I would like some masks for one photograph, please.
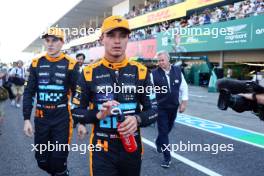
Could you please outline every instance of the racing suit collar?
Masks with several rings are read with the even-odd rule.
[[[59,61],[64,58],[65,54],[63,53],[62,53],[57,57],[55,58],[51,57],[46,53],[45,57],[48,61],[52,62],[56,62]]]
[[[123,61],[121,62],[115,62],[117,63],[113,62],[110,62],[105,58],[102,59],[102,63],[105,67],[115,70],[117,70],[124,67],[128,64],[128,58],[123,59]]]

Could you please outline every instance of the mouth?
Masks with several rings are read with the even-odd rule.
[[[48,51],[54,51],[54,48],[48,48]]]
[[[120,47],[113,47],[112,49],[115,51],[121,51],[122,48]]]

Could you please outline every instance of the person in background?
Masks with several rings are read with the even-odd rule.
[[[170,59],[169,54],[165,51],[161,51],[156,54],[158,61],[158,68],[153,71],[151,77],[155,87],[159,87],[162,89],[166,88],[165,91],[158,93],[156,91],[156,95],[158,110],[158,116],[157,120],[158,130],[158,135],[155,141],[158,153],[163,153],[164,159],[161,164],[161,167],[165,168],[169,168],[171,163],[171,157],[170,152],[166,147],[169,143],[169,134],[173,127],[177,114],[178,108],[180,113],[184,112],[186,108],[188,99],[188,87],[183,75],[180,67],[171,65],[169,61]],[[179,100],[181,95],[181,102]]]
[[[9,96],[9,98],[12,104],[12,101],[14,105],[15,103],[15,96],[12,91],[11,86],[12,88],[12,80],[11,80],[12,78],[10,77],[10,73],[13,68],[17,67],[17,62],[13,62],[12,65],[12,67],[8,69],[7,73],[6,78],[7,81],[5,82],[3,86],[7,89]]]
[[[0,70],[0,90],[1,88],[0,92],[1,96],[0,103],[0,135],[2,134],[1,129],[2,124],[4,120],[4,109],[3,107],[4,99],[2,99],[2,97],[3,95],[1,94],[5,93],[1,91],[6,91],[6,92],[8,91],[4,89],[3,86],[6,81],[7,71],[8,70],[3,67],[1,67]]]
[[[228,67],[227,74],[227,78],[231,78],[233,74],[233,69],[232,71],[231,67]]]
[[[85,55],[82,53],[78,53],[76,56],[77,63],[79,64],[79,73],[81,74],[82,71],[84,67]],[[76,121],[74,121],[73,126],[73,128],[76,128],[77,124]],[[71,105],[72,108],[74,108],[74,105]]]
[[[20,60],[17,62],[17,66],[13,68],[10,72],[9,76],[11,79],[12,84],[11,89],[14,95],[15,95],[15,99],[13,101],[12,99],[11,105],[16,106],[18,108],[20,108],[20,104],[21,98],[23,94],[24,90],[25,76],[25,69],[23,67],[23,62],[24,61]]]
[[[79,53],[76,55],[76,59],[79,65],[79,72],[81,73],[84,66],[85,56],[83,53]]]

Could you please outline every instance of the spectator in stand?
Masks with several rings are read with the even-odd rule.
[[[218,7],[216,7],[215,10],[216,14],[218,19],[221,19],[222,14],[222,10]]]
[[[193,15],[188,19],[187,23],[188,22],[187,28],[188,27],[192,27],[194,24],[194,20]]]
[[[160,0],[159,7],[162,8],[166,7],[167,5],[167,1],[165,0]]]
[[[243,11],[243,7],[242,3],[239,7],[238,12],[236,15],[236,19],[240,19],[245,17],[245,12]]]
[[[245,14],[246,12],[249,8],[249,1],[244,1],[242,4],[242,9]]]
[[[187,23],[186,19],[181,19],[180,22],[180,27],[183,27],[181,28],[187,27],[188,24]]]
[[[226,21],[227,19],[227,13],[228,13],[226,9],[225,8],[221,8],[222,14],[221,12],[221,17],[220,21]]]
[[[211,18],[211,14],[209,10],[210,9],[206,9],[204,13],[204,24],[210,24],[211,20],[210,22]]]
[[[170,25],[168,21],[166,21],[163,23],[163,27],[167,30],[169,29]]]
[[[236,13],[236,10],[233,4],[232,4],[228,6],[228,20],[233,20],[237,17],[235,17]]]
[[[170,5],[174,4],[175,2],[175,0],[167,0],[167,4]]]
[[[195,25],[199,25],[199,19],[197,14],[195,13],[193,16],[193,24]]]
[[[179,27],[180,29],[180,21],[175,21],[174,26],[176,26],[174,27],[178,29]]]
[[[253,15],[255,11],[255,5],[254,4],[250,4],[249,7],[246,12],[246,16],[248,17]]]
[[[146,30],[146,39],[152,38],[151,37],[151,36],[152,32],[151,34],[152,29],[149,27],[147,27]]]
[[[216,23],[219,22],[219,18],[217,17],[217,13],[215,11],[213,12],[212,13],[210,22],[212,23]]]
[[[175,22],[171,22],[169,25],[169,29],[174,29],[175,27]]]
[[[259,5],[257,5],[256,11],[255,15],[256,15],[264,13],[264,4],[261,5],[260,3]]]
[[[205,20],[205,16],[204,18],[205,14],[203,12],[200,16],[199,14],[199,25],[203,25]]]
[[[221,7],[217,7],[211,11],[207,9],[202,13],[198,14],[195,13],[188,18],[167,22],[169,21],[161,22],[161,23],[139,29],[133,30],[130,36],[130,41],[135,41],[152,38],[154,36],[158,33],[172,28],[177,28],[192,27],[198,25],[214,23],[229,20],[239,19],[247,17],[252,15],[256,15],[264,13],[264,0],[250,0],[236,3]],[[140,8],[133,6],[130,12],[126,14],[126,18],[132,18],[141,14],[165,7],[165,6],[174,4],[175,3],[179,3],[183,0],[162,0],[158,1],[150,0],[146,0],[144,5]],[[97,41],[86,45],[76,46],[71,48],[69,52],[72,53],[77,51],[81,49],[96,47],[102,45]],[[75,36],[69,36],[67,40],[68,42],[77,37]],[[140,12],[141,8],[144,10]]]

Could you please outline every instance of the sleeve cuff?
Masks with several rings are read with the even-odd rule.
[[[189,100],[188,97],[182,97],[182,101],[188,101]]]
[[[24,116],[24,120],[30,120],[30,116]]]
[[[84,124],[90,123],[94,123],[99,122],[99,119],[97,119],[96,115],[98,112],[98,110],[90,110],[86,112],[84,116],[84,118],[80,118],[78,119],[79,123]]]

